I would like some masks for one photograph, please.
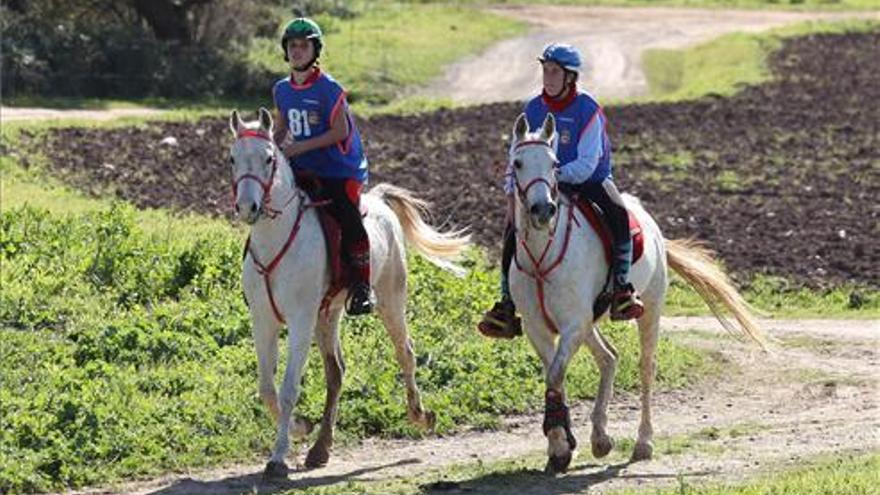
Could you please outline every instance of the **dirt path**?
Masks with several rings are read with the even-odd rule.
[[[147,108],[122,108],[95,110],[39,108],[31,107],[5,107],[0,107],[0,122],[28,120],[48,120],[73,119],[106,120],[126,116],[154,116],[162,113],[162,110]]]
[[[755,32],[803,21],[865,17],[880,18],[880,13],[837,13],[716,10],[669,8],[629,8],[550,6],[519,6],[493,9],[491,11],[528,22],[532,27],[525,36],[500,42],[480,54],[451,65],[444,75],[420,91],[423,96],[446,97],[460,102],[475,103],[521,100],[535,93],[540,86],[539,73],[535,59],[545,45],[555,41],[571,43],[580,48],[586,59],[584,86],[602,101],[644,95],[647,91],[647,82],[640,66],[641,52],[651,48],[678,48],[706,41],[731,32]]]
[[[522,494],[602,492],[623,487],[650,486],[673,483],[682,475],[689,481],[738,479],[767,470],[793,464],[816,455],[854,451],[876,451],[880,446],[880,404],[877,399],[880,381],[880,321],[767,321],[762,325],[783,344],[768,356],[723,334],[722,329],[709,318],[670,318],[663,321],[664,332],[675,332],[672,337],[719,355],[725,367],[721,375],[687,389],[660,393],[655,398],[655,460],[631,465],[602,463],[588,454],[590,402],[572,407],[575,432],[584,449],[568,474],[534,484],[534,479],[488,475],[451,487],[473,493],[504,493],[512,489]],[[538,414],[505,418],[503,429],[491,432],[473,431],[449,437],[410,441],[367,440],[359,446],[335,451],[328,468],[292,473],[289,484],[260,486],[262,463],[166,477],[86,493],[191,494],[219,494],[251,492],[270,493],[293,488],[411,477],[436,469],[457,464],[521,458],[541,454],[545,444]],[[616,439],[634,438],[638,420],[638,397],[630,393],[618,393],[610,408],[610,432]],[[532,468],[542,468],[539,459]]]

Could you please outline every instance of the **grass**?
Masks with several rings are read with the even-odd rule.
[[[652,49],[643,52],[642,59],[650,93],[643,99],[653,101],[677,101],[693,99],[708,95],[729,96],[734,94],[746,85],[756,85],[771,77],[767,62],[769,55],[780,47],[785,38],[815,33],[825,33],[868,30],[875,29],[880,25],[877,21],[840,21],[836,22],[807,22],[758,34],[748,34],[736,33],[722,36],[709,42],[681,50]],[[875,8],[880,8],[880,2],[875,2]]]
[[[811,289],[797,286],[783,278],[760,275],[755,275],[746,284],[742,291],[746,300],[764,316],[778,318],[838,318],[871,319],[880,318],[880,291],[875,288],[863,286],[840,286],[823,289]],[[673,275],[667,298],[664,314],[668,316],[686,316],[707,315],[707,309],[702,299],[681,280],[677,275]]]
[[[401,96],[403,88],[422,84],[441,74],[443,66],[499,40],[525,32],[525,24],[508,18],[476,10],[472,7],[451,4],[433,5],[398,4],[382,2],[364,9],[357,17],[347,20],[322,15],[315,18],[325,31],[325,51],[322,55],[322,67],[346,87],[355,110],[360,111],[365,107],[391,104],[396,97]],[[250,62],[282,75],[290,70],[280,56],[277,38],[259,38],[253,41],[250,57]]]
[[[0,376],[0,425],[0,491],[13,493],[77,487],[135,476],[262,457],[269,449],[273,430],[256,394],[256,362],[238,277],[244,231],[223,221],[158,211],[138,211],[123,203],[86,197],[48,178],[37,157],[27,157],[32,168],[24,170],[21,156],[6,152],[0,162],[0,264]],[[476,320],[496,295],[496,277],[476,251],[465,261],[469,274],[457,279],[416,258],[411,259],[409,318],[420,365],[418,376],[426,406],[438,413],[437,433],[452,433],[466,425],[493,427],[504,414],[533,410],[540,405],[543,387],[540,363],[524,339],[502,344],[482,338],[475,330]],[[419,436],[405,419],[404,392],[390,342],[375,317],[346,321],[342,332],[348,367],[339,421],[341,442],[372,436]],[[679,387],[708,372],[711,362],[695,352],[665,340],[660,345],[661,386]],[[606,330],[623,356],[618,369],[617,387],[633,390],[637,385],[637,335],[626,325],[616,325]],[[320,359],[309,361],[300,412],[312,420],[319,418],[324,394]],[[581,353],[570,369],[568,380],[573,400],[585,398],[596,388],[599,374],[586,353]],[[4,129],[4,143],[12,150],[19,130]]]
[[[458,0],[458,3],[469,3],[498,5],[523,4],[544,4],[590,6],[650,7],[676,7],[722,9],[761,9],[784,10],[831,10],[835,11],[866,10],[875,10],[880,8],[879,0]],[[420,2],[425,0],[413,0]]]
[[[325,32],[325,47],[322,56],[322,67],[331,74],[348,90],[350,102],[358,114],[421,112],[451,106],[449,101],[410,97],[405,89],[427,82],[440,74],[444,66],[466,55],[476,52],[493,42],[525,32],[526,24],[509,18],[484,12],[474,5],[406,3],[380,1],[355,3],[357,16],[347,20],[322,14],[316,17]],[[111,99],[22,97],[4,100],[3,105],[45,107],[65,109],[103,109],[148,107],[202,113],[236,108],[248,108],[271,105],[271,81],[267,81],[265,97],[254,99],[221,99],[189,100],[154,98],[130,100]],[[281,56],[277,37],[253,39],[246,59],[253,65],[267,68],[281,78],[290,71]],[[289,19],[290,13],[285,9],[278,9],[278,27]]]
[[[691,494],[712,495],[866,495],[880,493],[880,454],[858,454],[813,460],[805,466],[779,473],[768,474],[760,479],[749,483],[703,484],[693,484],[685,478],[679,478],[679,487],[656,491],[656,495],[687,495]],[[628,495],[642,492],[634,490],[628,490],[620,493]]]

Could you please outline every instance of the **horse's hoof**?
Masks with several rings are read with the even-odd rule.
[[[432,411],[425,411],[423,416],[422,427],[426,430],[433,430],[436,424],[436,414]]]
[[[306,418],[298,417],[294,417],[290,431],[290,437],[296,440],[300,440],[306,438],[312,431],[314,427],[314,424]]]
[[[591,447],[592,453],[595,458],[600,458],[604,457],[610,453],[614,446],[613,439],[607,435],[606,435],[592,439],[591,443]]]
[[[558,456],[549,456],[545,471],[550,474],[558,474],[565,473],[572,460],[572,454],[570,453]]]
[[[649,442],[644,443],[637,443],[634,448],[631,458],[631,462],[636,462],[648,460],[652,459],[653,449],[653,445]]]
[[[329,453],[327,449],[323,448],[318,448],[317,446],[313,446],[309,451],[305,460],[305,468],[312,469],[323,467],[328,463],[329,457]]]
[[[287,466],[284,462],[269,461],[266,466],[263,473],[263,479],[267,481],[271,481],[286,480],[289,470]]]
[[[409,417],[410,421],[421,429],[424,430],[433,430],[436,423],[436,416],[434,412],[430,411],[419,411],[417,412],[410,412]]]

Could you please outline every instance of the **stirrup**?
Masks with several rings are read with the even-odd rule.
[[[644,313],[644,305],[631,283],[615,288],[612,298],[612,305],[610,315],[611,321],[622,321],[636,319],[640,318]]]
[[[479,332],[488,337],[510,339],[522,334],[522,325],[521,320],[516,314],[512,301],[506,299],[495,303],[492,309],[485,313],[483,319],[478,325]]]
[[[365,283],[358,283],[349,290],[348,298],[346,302],[346,312],[350,315],[364,315],[372,312],[374,304],[374,298],[371,287]]]

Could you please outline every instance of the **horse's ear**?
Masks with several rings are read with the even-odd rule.
[[[237,110],[233,110],[231,113],[229,122],[230,128],[232,132],[237,137],[244,128],[244,125]]]
[[[273,120],[270,112],[265,108],[261,107],[259,111],[259,117],[261,129],[269,134],[272,130],[273,124]]]
[[[549,142],[555,133],[555,124],[556,126],[555,118],[553,114],[548,112],[543,123],[540,138],[545,141]]]
[[[521,113],[518,117],[514,125],[513,131],[513,135],[514,139],[518,142],[523,140],[529,131],[528,124],[525,113]]]

